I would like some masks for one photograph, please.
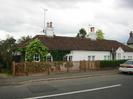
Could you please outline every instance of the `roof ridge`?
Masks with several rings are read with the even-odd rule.
[[[56,36],[56,35],[54,36],[56,38],[56,37],[61,37],[61,38],[73,38],[73,39],[87,39],[87,40],[91,40],[90,38],[79,38],[79,37],[72,37],[72,36]],[[34,37],[33,38],[35,38],[41,36],[41,37],[48,37],[49,38],[49,36],[46,36],[46,35],[37,35]],[[102,40],[99,39],[96,40],[97,41],[97,40],[100,40],[100,41],[116,41],[116,40],[108,40],[108,39],[102,39]],[[95,40],[92,40],[92,41],[95,41]],[[117,41],[118,42],[118,41]]]

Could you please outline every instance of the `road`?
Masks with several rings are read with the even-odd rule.
[[[32,83],[22,84],[23,85],[5,86],[0,86],[0,99],[19,99],[17,98],[26,99],[133,99],[133,75],[121,74],[116,73],[114,74],[106,75],[90,77],[73,79],[58,80],[50,81],[44,81]]]

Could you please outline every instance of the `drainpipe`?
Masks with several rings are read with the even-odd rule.
[[[113,47],[111,50],[111,52],[112,60],[116,60],[116,53]]]

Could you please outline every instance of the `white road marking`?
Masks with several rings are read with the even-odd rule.
[[[82,90],[70,92],[62,93],[49,95],[41,96],[36,97],[24,98],[25,99],[36,99],[47,98],[61,96],[66,95],[70,95],[80,93],[88,92],[100,90],[112,88],[117,87],[123,86],[120,84],[116,84],[118,85],[114,85],[102,87],[90,89]]]

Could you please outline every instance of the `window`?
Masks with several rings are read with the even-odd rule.
[[[108,60],[110,60],[110,56],[108,56]]]
[[[95,59],[95,56],[92,56],[92,61],[96,60]]]
[[[106,55],[104,56],[104,60],[110,60],[110,56]]]
[[[50,55],[47,56],[47,61],[52,61],[52,56]]]
[[[33,58],[34,61],[40,61],[40,54],[36,53]]]
[[[132,59],[132,56],[128,56],[128,59]]]
[[[69,56],[69,61],[72,61],[72,56]]]
[[[126,59],[124,55],[123,58],[124,59]]]
[[[63,60],[66,61],[72,61],[72,56],[64,56]]]
[[[121,59],[121,53],[118,53],[118,59]]]
[[[91,59],[91,56],[88,56],[88,61],[92,60]]]
[[[64,56],[63,60],[66,61],[67,61],[67,56]]]
[[[107,60],[106,56],[104,56],[104,60]]]

